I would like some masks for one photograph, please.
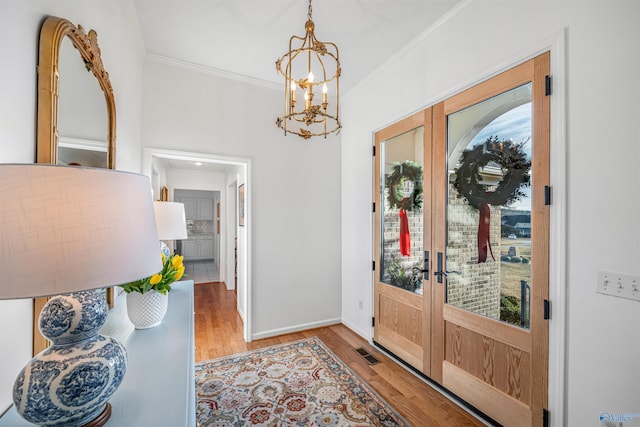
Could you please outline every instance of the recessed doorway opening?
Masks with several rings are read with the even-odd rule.
[[[168,200],[175,201],[175,190],[204,191],[218,192],[219,196],[212,205],[213,213],[209,216],[208,209],[204,210],[203,222],[198,224],[210,229],[218,244],[216,253],[219,270],[219,280],[225,283],[228,289],[235,289],[237,293],[237,309],[244,323],[244,341],[251,341],[251,286],[252,282],[251,261],[251,223],[252,215],[243,215],[251,211],[251,159],[223,156],[213,154],[151,148],[145,148],[143,155],[143,173],[150,177],[155,200],[159,199],[163,188],[167,188]]]

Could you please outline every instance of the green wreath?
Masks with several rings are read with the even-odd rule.
[[[510,141],[500,141],[497,136],[490,136],[485,142],[474,147],[463,151],[460,165],[455,171],[456,177],[453,185],[458,193],[458,197],[465,198],[472,207],[479,209],[482,202],[496,206],[508,205],[526,196],[522,189],[530,186],[530,176],[531,162],[524,151],[524,143],[517,144]],[[481,183],[482,179],[479,173],[480,168],[484,167],[491,162],[497,164],[502,170],[504,175],[494,191],[489,192],[486,185]]]
[[[418,210],[422,207],[423,197],[423,185],[422,181],[423,169],[418,163],[411,161],[406,161],[402,163],[397,162],[393,164],[390,174],[385,178],[385,184],[388,189],[387,199],[389,208],[404,209],[410,211],[414,209]],[[414,182],[414,188],[412,194],[406,197],[402,194],[403,183],[408,180]]]

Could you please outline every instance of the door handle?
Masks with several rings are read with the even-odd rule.
[[[423,268],[420,270],[423,274],[423,279],[425,280],[429,280],[429,251],[424,251],[424,255]]]
[[[433,273],[437,276],[437,282],[439,283],[443,283],[443,274],[444,276],[448,275],[442,270],[443,264],[443,256],[442,252],[438,252],[437,257],[437,271]]]
[[[458,271],[444,271],[443,268],[443,254],[440,252],[438,252],[437,257],[437,269],[439,270],[433,273],[437,276],[437,282],[439,283],[443,283],[443,276],[447,277],[451,274],[460,274],[460,272]]]

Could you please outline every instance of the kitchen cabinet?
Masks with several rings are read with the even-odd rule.
[[[184,204],[185,212],[186,219],[197,220],[213,220],[213,199],[203,198],[180,198],[176,200]]]
[[[195,219],[197,209],[196,206],[196,200],[198,199],[192,198],[181,198],[176,200],[184,204],[185,214],[186,219]]]
[[[188,240],[183,240],[181,243],[181,255],[183,255],[186,260],[213,259],[214,255],[213,235],[203,235],[201,236],[190,236]]]
[[[196,247],[197,245],[196,240],[183,240],[181,243],[181,249],[180,247],[181,254],[185,260],[190,260],[197,259],[196,252]]]
[[[200,258],[207,259],[213,259],[213,237],[209,235],[206,239],[204,236],[199,236],[198,243],[199,243],[198,247],[199,253]]]
[[[206,220],[213,220],[213,199],[197,199],[196,207],[196,211],[197,219]]]

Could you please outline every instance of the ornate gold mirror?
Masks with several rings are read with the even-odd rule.
[[[80,25],[76,26],[66,19],[50,16],[45,19],[41,27],[39,43],[37,128],[37,162],[41,163],[115,168],[115,140],[116,116],[114,96],[108,73],[104,69],[95,31],[91,30],[86,34]],[[34,302],[34,355],[46,348],[49,343],[39,334],[37,318],[47,298],[36,298]],[[112,306],[114,293],[112,288],[106,291],[107,302]]]

